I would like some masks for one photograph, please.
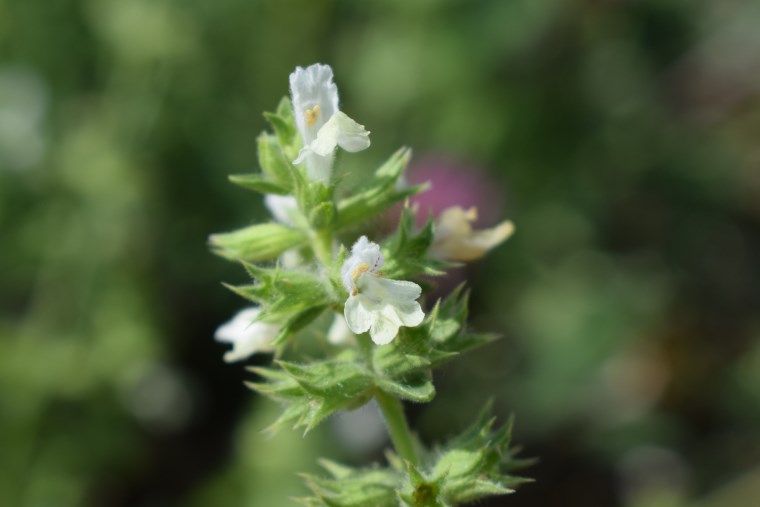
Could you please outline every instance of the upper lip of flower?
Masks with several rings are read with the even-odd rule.
[[[311,142],[316,136],[318,130],[338,109],[339,100],[337,87],[333,81],[333,71],[329,65],[319,64],[314,64],[304,68],[298,66],[289,78],[291,95],[296,124],[305,145]]]
[[[352,270],[351,275],[351,279],[354,283],[353,287],[351,293],[352,296],[358,294],[358,289],[355,284],[356,281],[366,272],[371,269],[370,268],[369,264],[364,263],[357,266]]]
[[[362,236],[356,241],[351,250],[351,255],[344,263],[341,269],[341,278],[345,288],[349,294],[354,295],[358,294],[357,281],[366,274],[375,275],[384,263],[384,258],[379,246],[375,243],[368,240],[366,236]]]

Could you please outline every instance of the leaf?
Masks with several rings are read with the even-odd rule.
[[[334,222],[336,213],[334,203],[330,200],[320,202],[320,203],[312,207],[309,213],[309,222],[316,231],[330,227]]]
[[[294,334],[307,326],[322,314],[327,308],[327,304],[306,309],[293,315],[283,324],[278,334],[272,341],[272,345],[279,345],[283,343]]]
[[[275,113],[265,112],[264,117],[270,124],[274,130],[278,140],[285,152],[289,152],[296,148],[300,141],[298,138],[297,131],[293,115],[291,102],[288,97],[283,97],[279,103]],[[295,154],[287,153],[290,155],[289,159],[295,159]]]
[[[341,410],[355,408],[364,404],[371,398],[373,386],[373,375],[365,369],[357,359],[356,352],[348,350],[334,359],[302,364],[283,361],[277,361],[278,368],[257,368],[252,370],[268,380],[264,383],[252,383],[246,384],[258,392],[284,404],[287,408],[282,415],[268,430],[273,432],[287,424],[295,428],[303,428],[308,432],[328,417]]]
[[[232,290],[242,296],[262,306],[259,319],[266,322],[287,322],[307,310],[318,307],[325,307],[336,303],[335,297],[328,282],[313,273],[258,267],[248,263],[243,264],[257,283],[243,286],[227,286]]]
[[[425,226],[420,231],[415,231],[415,214],[409,207],[407,202],[402,212],[396,232],[384,243],[383,250],[385,257],[385,263],[383,270],[386,277],[397,279],[411,279],[422,275],[437,276],[444,274],[444,269],[452,266],[453,264],[427,257],[427,253],[434,239],[433,224],[432,220],[428,220]]]
[[[209,242],[213,252],[228,259],[253,262],[273,259],[288,249],[298,247],[304,244],[307,240],[306,234],[302,231],[284,226],[276,223],[264,223],[247,227],[230,232],[210,235]]]
[[[395,397],[415,402],[422,403],[431,401],[435,395],[435,389],[429,375],[423,374],[419,374],[403,379],[376,378],[375,382],[376,386],[380,389]]]
[[[230,175],[228,180],[242,187],[264,194],[289,195],[289,190],[287,187],[272,181],[263,175],[259,174],[247,174],[243,175]]]
[[[311,506],[370,507],[398,507],[396,491],[402,480],[402,475],[393,470],[376,467],[366,468],[357,470],[330,462],[321,461],[320,463],[333,478],[322,478],[311,475],[304,474],[307,486],[315,496],[298,500],[304,505]],[[339,477],[334,473],[337,467],[339,471]]]
[[[270,181],[288,190],[292,190],[294,185],[293,176],[297,169],[293,166],[292,161],[284,152],[276,136],[266,133],[262,133],[257,139],[258,160],[261,170]]]
[[[377,170],[367,186],[354,192],[349,196],[339,201],[337,208],[337,215],[336,228],[340,230],[357,224],[363,221],[373,218],[395,203],[425,190],[428,185],[421,185],[401,188],[397,188],[397,184],[408,164],[412,152],[407,148],[402,148],[393,154],[390,159]]]
[[[491,496],[507,494],[514,492],[513,487],[528,480],[520,477],[511,476],[507,472],[514,469],[516,461],[510,448],[512,420],[498,430],[493,430],[494,419],[490,414],[490,401],[479,415],[477,421],[449,444],[435,453],[427,468],[426,477],[440,488],[439,499],[445,503],[455,505],[472,502]]]

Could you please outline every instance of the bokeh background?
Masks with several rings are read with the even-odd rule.
[[[0,504],[11,506],[280,506],[304,492],[296,471],[313,471],[319,454],[355,464],[381,460],[382,437],[355,437],[355,428],[373,428],[373,413],[337,419],[304,438],[290,431],[268,440],[259,432],[277,416],[277,408],[243,388],[244,367],[222,364],[223,346],[213,341],[213,330],[244,304],[219,284],[246,279],[240,268],[208,253],[207,234],[249,224],[266,216],[258,196],[228,184],[226,175],[256,170],[255,136],[266,127],[260,111],[273,109],[287,90],[287,77],[296,65],[324,62],[334,67],[344,110],[372,130],[372,149],[344,161],[353,175],[369,170],[402,144],[415,147],[414,173],[435,179],[437,198],[453,188],[472,188],[481,213],[485,226],[507,215],[518,225],[514,239],[468,269],[474,326],[502,333],[504,339],[455,363],[437,374],[438,397],[429,405],[408,408],[424,442],[442,441],[459,430],[491,395],[501,416],[516,413],[515,441],[539,461],[524,473],[537,481],[485,506],[751,507],[760,499],[760,34],[760,3],[744,1],[668,0],[392,0],[382,1],[246,0],[0,0]]]

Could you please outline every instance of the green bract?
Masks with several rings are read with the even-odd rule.
[[[397,506],[414,507],[451,507],[477,501],[486,497],[513,493],[516,486],[529,480],[520,477],[509,475],[510,471],[528,465],[527,461],[516,459],[510,448],[512,421],[500,428],[493,429],[495,420],[490,414],[490,403],[470,428],[445,446],[425,452],[419,465],[415,465],[401,459],[391,451],[387,454],[389,466],[385,468],[375,467],[358,470],[325,460],[319,462],[328,473],[330,477],[305,476],[313,496],[299,499],[300,503],[309,507]]]
[[[247,354],[273,351],[277,358],[271,366],[249,369],[260,378],[246,385],[283,405],[283,412],[268,430],[274,431],[286,426],[309,431],[338,411],[354,409],[377,397],[397,453],[389,452],[387,468],[378,466],[357,470],[327,461],[322,462],[330,478],[305,477],[314,496],[300,500],[307,506],[455,506],[490,496],[510,493],[522,480],[508,474],[520,464],[509,449],[511,424],[495,430],[488,407],[471,429],[442,448],[424,449],[408,428],[400,400],[424,404],[434,399],[433,369],[464,352],[494,340],[495,335],[473,332],[467,325],[467,293],[460,287],[442,301],[426,301],[420,291],[431,283],[419,278],[443,275],[453,264],[431,257],[430,250],[436,239],[435,224],[431,218],[422,228],[415,227],[415,209],[405,204],[396,230],[383,239],[373,239],[367,227],[392,205],[426,189],[425,185],[405,187],[403,175],[411,157],[409,148],[398,149],[360,188],[342,188],[332,175],[336,148],[356,152],[369,146],[369,132],[339,110],[337,90],[329,66],[319,65],[297,70],[291,77],[292,102],[283,98],[275,113],[264,114],[273,129],[257,137],[260,172],[229,177],[235,184],[262,194],[274,220],[209,237],[213,252],[242,264],[252,279],[252,283],[226,286],[254,304],[228,323],[218,337],[236,347],[233,360],[245,358]],[[327,342],[327,323],[346,314],[346,338]],[[303,349],[322,352],[303,356]],[[267,329],[267,335],[255,334],[257,329]],[[245,317],[259,324],[246,326]],[[315,340],[320,346],[306,347]]]

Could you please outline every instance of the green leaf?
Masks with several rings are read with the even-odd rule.
[[[243,228],[232,232],[210,235],[209,242],[213,252],[229,259],[254,262],[274,259],[286,250],[303,245],[307,240],[306,234],[302,231],[294,229],[275,223],[264,223]]]
[[[300,312],[296,313],[283,324],[278,334],[272,342],[273,345],[281,345],[293,335],[313,322],[317,318],[328,308],[327,304],[306,309]]]
[[[387,277],[398,279],[411,279],[422,275],[435,276],[444,274],[444,269],[454,265],[440,260],[429,258],[427,253],[434,238],[434,223],[429,219],[423,228],[415,232],[415,214],[409,207],[407,202],[402,212],[397,230],[385,243],[383,249],[385,256],[385,263],[383,271]]]
[[[258,392],[285,404],[287,408],[283,414],[269,429],[273,431],[285,425],[291,425],[295,428],[304,428],[307,433],[325,419],[340,410],[356,408],[367,402],[372,395],[373,383],[373,375],[362,367],[354,351],[349,350],[331,360],[300,364],[282,361],[276,362],[281,369],[266,368],[253,370],[268,380],[264,383],[252,383],[246,384]]]
[[[290,193],[288,188],[270,180],[263,175],[257,174],[247,174],[245,175],[230,175],[228,180],[242,187],[264,194],[288,195]]]
[[[268,179],[277,185],[290,191],[293,187],[293,173],[297,171],[291,161],[293,160],[286,155],[276,136],[266,133],[262,133],[257,139],[258,158],[260,167],[262,171]]]
[[[325,307],[337,302],[329,284],[320,277],[309,272],[303,272],[273,268],[263,268],[247,263],[243,263],[247,270],[257,283],[252,285],[229,287],[233,291],[246,298],[262,306],[259,319],[266,322],[286,322],[307,310],[318,307]]]
[[[514,476],[508,473],[526,463],[514,458],[514,454],[509,448],[511,432],[511,421],[501,429],[493,430],[494,419],[490,414],[490,403],[480,414],[476,422],[469,428],[447,445],[434,451],[423,457],[422,464],[418,467],[410,466],[405,483],[399,494],[407,506],[415,507],[444,506],[457,506],[494,496],[512,493],[516,486],[528,480],[521,477]]]
[[[293,116],[291,101],[288,97],[283,97],[279,103],[275,113],[265,112],[264,116],[273,128],[278,139],[279,143],[290,160],[295,159],[300,142]]]
[[[415,375],[402,379],[376,378],[375,383],[378,388],[398,398],[420,403],[429,402],[435,397],[435,389],[429,375],[424,373]]]
[[[300,504],[308,506],[373,507],[398,507],[398,501],[396,491],[402,480],[402,475],[394,470],[375,467],[356,470],[332,462],[322,461],[320,463],[332,477],[328,478],[322,478],[311,475],[304,475],[308,487],[315,497],[299,499]]]
[[[336,215],[334,202],[330,201],[324,201],[311,208],[309,215],[309,222],[315,230],[320,230],[332,226]]]
[[[335,206],[332,199],[333,187],[329,186],[322,182],[312,181],[308,181],[298,168],[298,175],[294,177],[295,187],[295,196],[299,206],[305,216],[307,216],[310,224],[313,229],[321,229],[329,226],[333,224],[335,217]]]
[[[391,344],[373,349],[373,364],[376,371],[390,377],[402,377],[410,374],[429,370],[431,365],[430,355],[432,348],[425,328],[401,328],[398,336]]]
[[[420,185],[411,187],[397,188],[397,183],[407,166],[412,152],[407,148],[402,148],[392,155],[386,163],[378,169],[373,177],[366,187],[339,201],[337,208],[337,214],[336,229],[343,229],[357,224],[363,221],[374,218],[383,211],[395,203],[425,190],[428,185]]]
[[[443,302],[438,302],[428,314],[422,324],[416,327],[404,327],[400,329],[398,337],[387,346],[372,348],[372,366],[379,375],[398,379],[402,379],[410,375],[428,371],[432,368],[443,364],[460,353],[490,342],[496,338],[494,335],[472,333],[464,326],[467,315],[467,294],[463,294],[460,286]]]

